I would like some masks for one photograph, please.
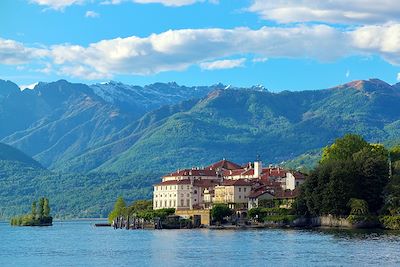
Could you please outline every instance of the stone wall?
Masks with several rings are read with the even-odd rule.
[[[176,210],[175,214],[186,218],[192,217],[195,215],[200,215],[201,217],[201,224],[206,225],[210,225],[210,220],[211,222],[210,215],[210,210],[206,209],[204,210]]]
[[[326,215],[328,216],[324,216],[309,218],[299,218],[295,220],[292,224],[292,226],[297,227],[328,227],[349,228],[376,228],[381,226],[378,222],[369,222],[351,223],[347,218],[341,217],[335,217],[331,215]]]

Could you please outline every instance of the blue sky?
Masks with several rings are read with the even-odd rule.
[[[400,9],[396,1],[388,0],[376,1],[356,0],[349,4],[342,0],[325,1],[237,0],[204,1],[192,0],[113,0],[107,1],[79,0],[2,0],[0,6],[0,78],[11,80],[20,85],[26,85],[41,81],[64,79],[76,82],[93,83],[112,80],[141,85],[150,83],[175,81],[187,85],[206,85],[218,83],[246,86],[261,84],[273,91],[313,89],[326,88],[357,79],[379,78],[390,83],[396,83],[400,67]]]

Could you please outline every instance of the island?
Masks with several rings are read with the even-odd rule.
[[[108,218],[114,227],[132,229],[153,227],[157,229],[174,228],[194,228],[198,227],[221,228],[297,227],[383,228],[388,229],[400,229],[400,145],[387,149],[381,144],[368,143],[360,135],[348,134],[338,139],[330,146],[323,149],[321,158],[313,170],[291,170],[280,166],[270,165],[264,168],[260,160],[242,165],[224,159],[205,167],[193,167],[189,169],[181,169],[163,176],[162,181],[154,185],[153,200],[138,201],[128,206],[120,196]]]
[[[50,208],[49,201],[47,198],[43,197],[42,198],[41,197],[37,203],[37,201],[33,201],[31,208],[31,213],[23,215],[16,216],[12,218],[11,219],[10,224],[13,226],[52,226],[53,224],[53,219],[51,215],[50,214]]]

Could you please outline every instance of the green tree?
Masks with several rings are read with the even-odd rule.
[[[350,215],[368,215],[369,213],[368,202],[362,199],[351,198],[348,204],[348,205],[350,208]]]
[[[38,211],[39,219],[42,219],[44,216],[44,199],[43,197],[39,199],[39,209]]]
[[[298,204],[300,205],[295,205],[297,214],[326,215],[324,214],[341,215],[348,215],[351,209],[348,204],[351,198],[365,200],[371,212],[378,213],[384,204],[384,190],[388,183],[389,170],[388,159],[388,151],[381,145],[369,144],[359,136],[353,135],[347,135],[342,138],[336,140],[334,144],[324,149],[322,158],[318,165],[311,173],[301,189]]]
[[[108,217],[108,219],[110,222],[112,221],[119,216],[127,214],[126,213],[126,204],[123,198],[120,195],[117,200],[114,206],[114,208],[110,213]]]
[[[131,214],[140,212],[141,211],[152,211],[153,209],[153,204],[152,200],[138,200],[134,202],[128,207],[127,208],[127,214],[131,215]]]
[[[220,223],[222,223],[224,217],[225,217],[229,216],[233,214],[233,212],[227,205],[221,204],[216,204],[218,205],[214,205],[211,210],[211,215],[214,220]]]
[[[361,136],[353,134],[347,134],[342,138],[336,139],[335,143],[328,147],[324,147],[322,155],[321,162],[324,162],[328,160],[343,160],[352,157],[353,154],[359,151],[363,148],[369,145]]]
[[[35,201],[32,202],[31,213],[32,217],[35,218],[37,217],[37,202]]]
[[[390,149],[390,153],[391,159],[393,162],[400,161],[400,145],[397,145],[395,146]]]
[[[43,213],[44,217],[50,217],[50,211],[49,200],[46,198],[44,198],[44,202]]]
[[[365,200],[368,203],[369,209],[372,213],[378,213],[384,203],[384,190],[389,181],[389,175],[388,152],[382,145],[373,145],[364,148],[353,155],[354,163],[354,167],[356,170],[359,178],[356,185],[353,190],[357,193],[354,197]]]

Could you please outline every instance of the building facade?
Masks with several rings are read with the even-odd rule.
[[[179,170],[162,177],[162,182],[154,185],[153,202],[153,209],[173,208],[177,210],[193,210],[210,209],[213,204],[220,203],[226,204],[231,208],[237,210],[249,209],[259,205],[259,201],[265,198],[279,198],[286,203],[291,203],[295,195],[294,190],[305,181],[304,175],[298,172],[287,171],[280,167],[275,166],[263,167],[261,162],[248,163],[242,166],[224,159],[220,161],[203,168],[195,168]]]

